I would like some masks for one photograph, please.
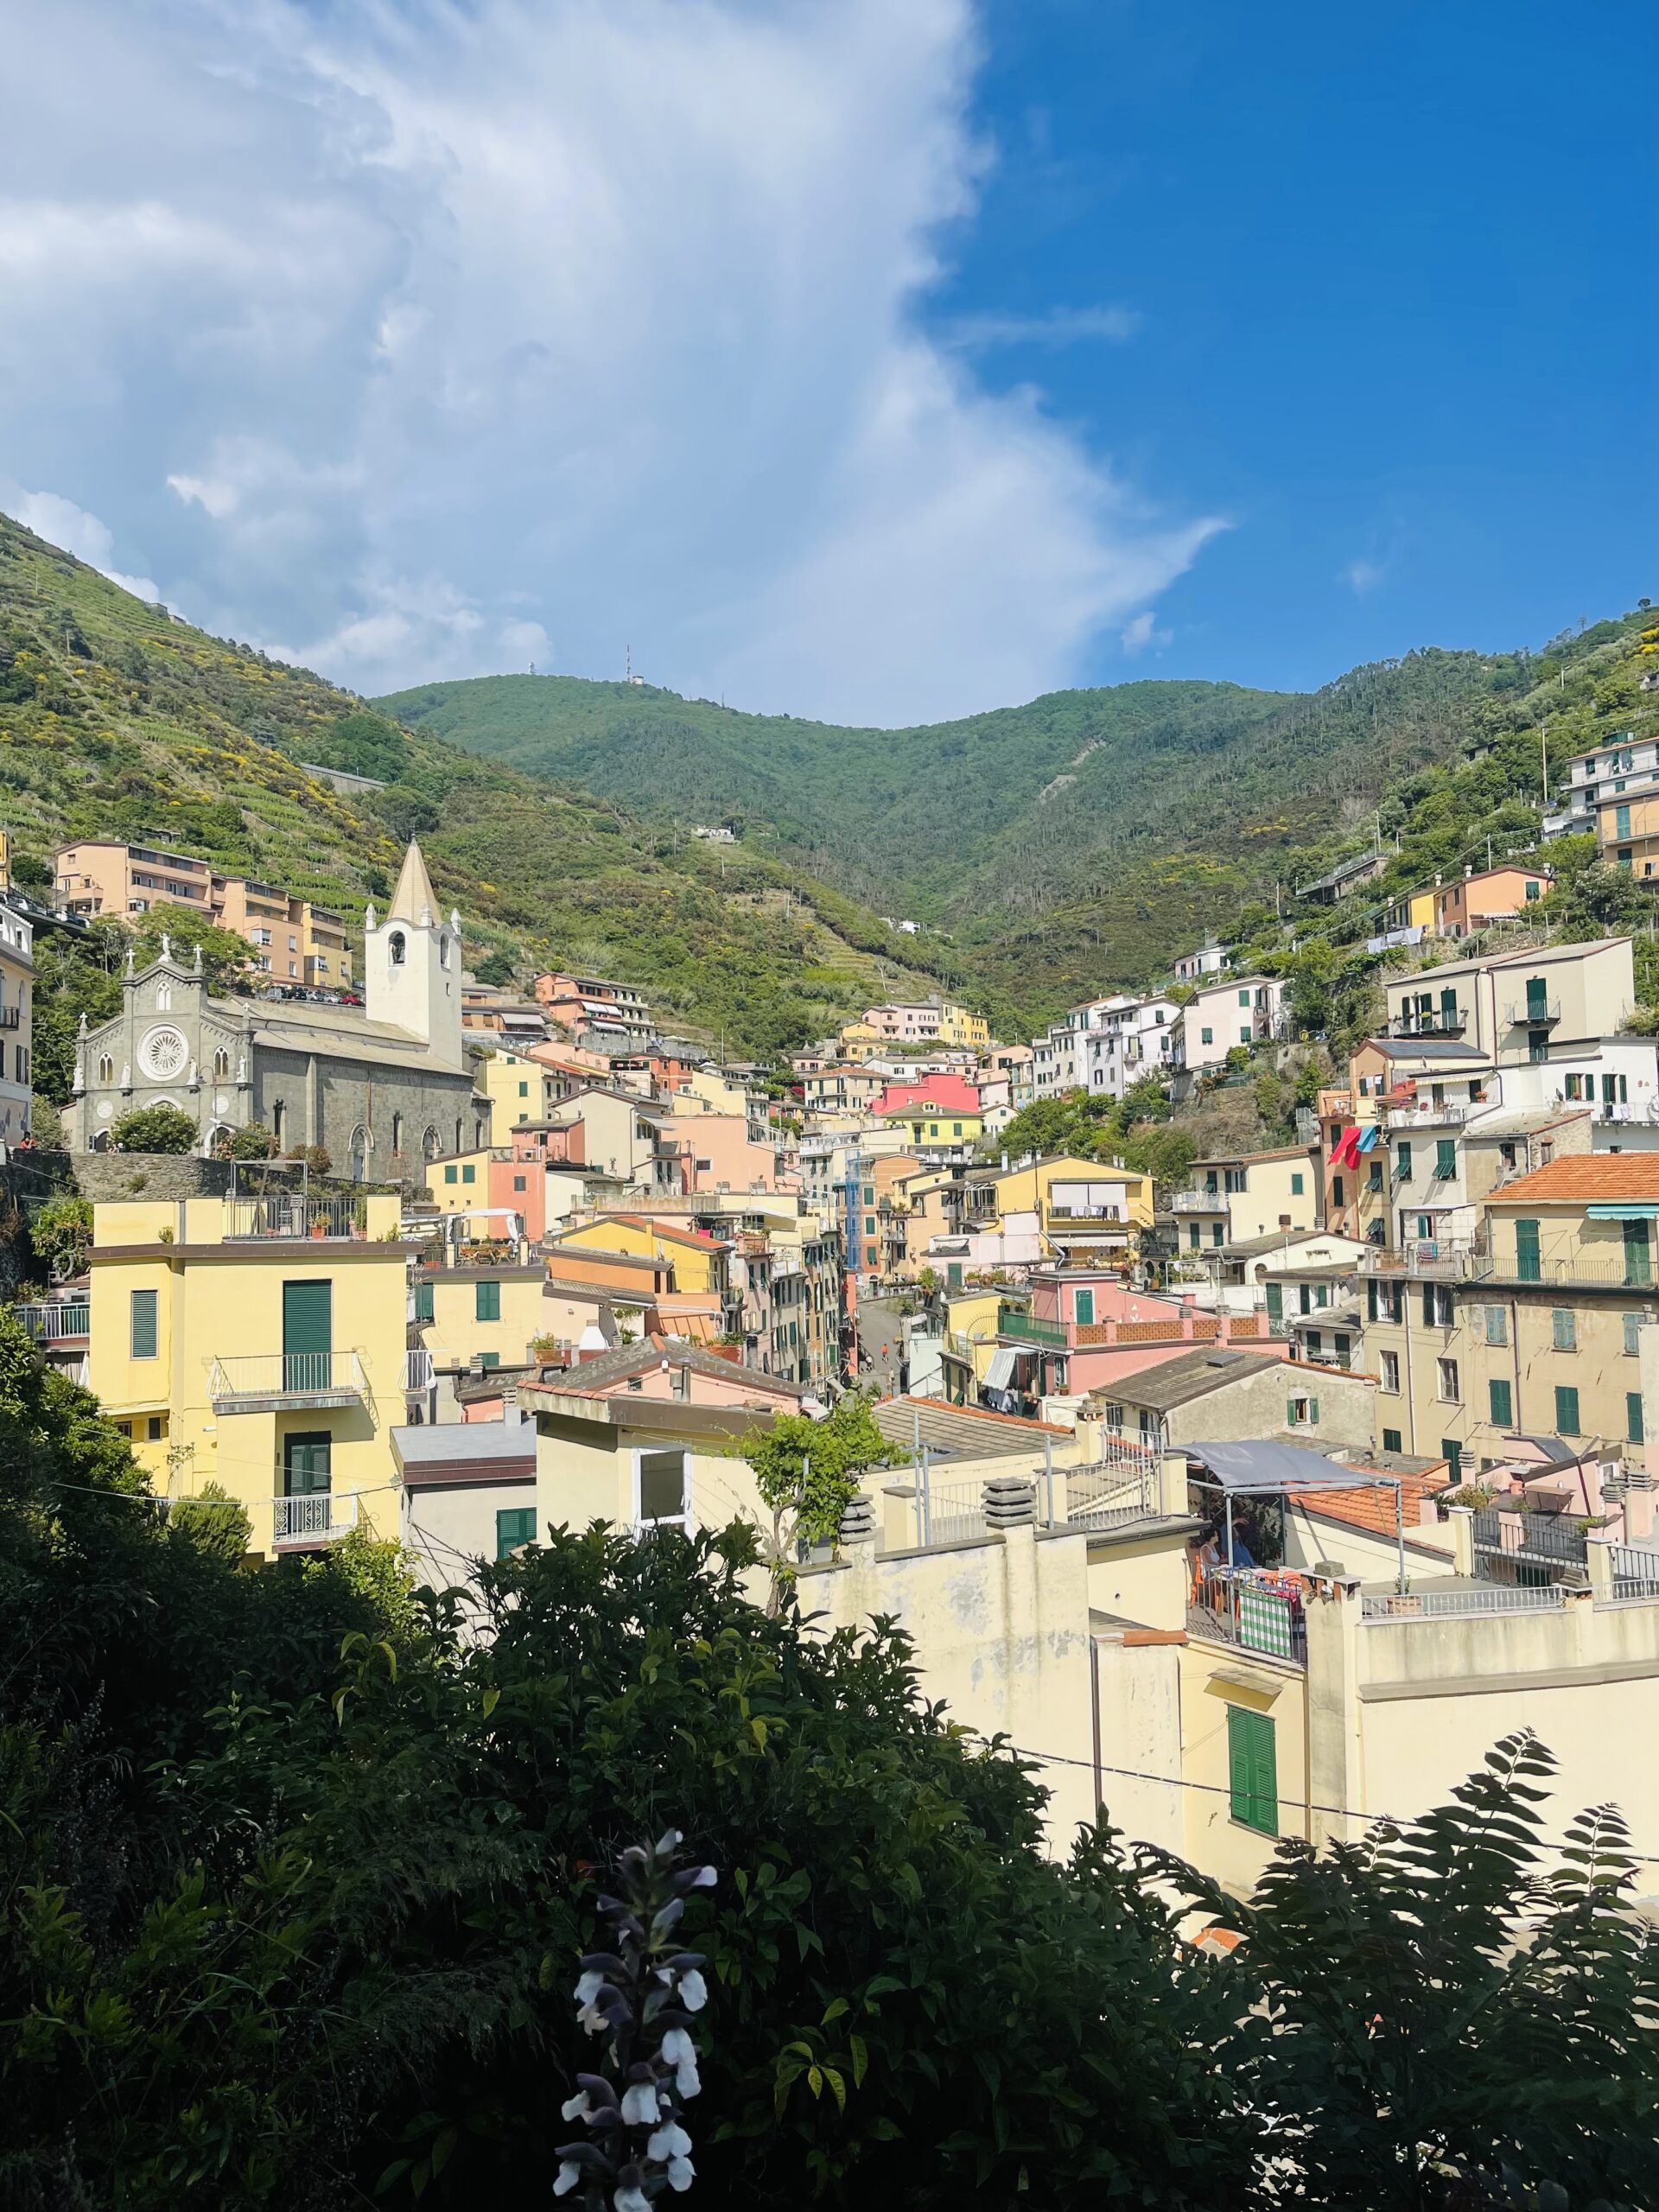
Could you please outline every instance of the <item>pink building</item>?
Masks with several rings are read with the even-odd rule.
[[[969,1078],[958,1073],[948,1072],[930,1077],[925,1081],[892,1083],[874,1101],[872,1111],[878,1116],[919,1105],[930,1106],[938,1112],[977,1115],[982,1108],[979,1090]]]
[[[538,1395],[597,1398],[632,1395],[705,1407],[756,1407],[773,1412],[795,1412],[805,1394],[801,1388],[741,1363],[734,1347],[729,1357],[681,1338],[652,1334],[639,1343],[588,1360],[557,1382],[539,1386]]]
[[[667,1165],[669,1196],[720,1191],[771,1192],[799,1189],[799,1173],[789,1161],[780,1143],[752,1141],[747,1120],[741,1116],[669,1114],[661,1117],[658,1156]]]
[[[1270,1337],[1267,1314],[1217,1315],[1199,1312],[1190,1302],[1127,1288],[1114,1274],[1096,1270],[1047,1270],[1032,1276],[1030,1313],[1005,1308],[998,1341],[1016,1350],[1026,1373],[1020,1382],[1033,1396],[1088,1395],[1209,1343],[1247,1344],[1250,1351],[1288,1358],[1294,1348],[1287,1340]]]

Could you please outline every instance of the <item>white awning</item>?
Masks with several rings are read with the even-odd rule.
[[[993,1389],[1007,1389],[1013,1381],[1018,1353],[1014,1348],[1001,1347],[994,1353],[983,1381],[983,1387]]]

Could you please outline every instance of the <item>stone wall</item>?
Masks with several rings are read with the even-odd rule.
[[[123,1153],[77,1153],[73,1157],[73,1170],[79,1192],[95,1203],[139,1198],[148,1200],[173,1201],[193,1197],[227,1195],[232,1186],[232,1162],[195,1156]]]

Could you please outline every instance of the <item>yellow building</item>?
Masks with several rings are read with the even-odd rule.
[[[983,1134],[982,1116],[976,1110],[940,1106],[922,1098],[888,1109],[881,1118],[888,1127],[899,1129],[908,1149],[920,1153],[977,1145]]]
[[[541,1065],[493,1046],[486,1052],[474,1052],[472,1060],[475,1090],[487,1096],[491,1103],[490,1133],[496,1145],[505,1144],[511,1128],[521,1124],[541,1122],[550,1117],[554,1103],[555,1080]]]
[[[429,1163],[426,1171],[427,1194],[442,1212],[451,1214],[480,1211],[488,1207],[490,1148],[486,1147]]]
[[[725,1297],[729,1277],[729,1243],[672,1224],[635,1214],[607,1213],[592,1222],[562,1233],[558,1241],[561,1254],[569,1250],[620,1253],[638,1260],[654,1261],[672,1270],[675,1291],[681,1293],[709,1292]]]
[[[440,1261],[417,1268],[413,1284],[413,1317],[417,1345],[429,1353],[438,1376],[450,1377],[467,1368],[521,1367],[531,1362],[531,1345],[550,1331],[550,1307],[544,1292],[549,1273],[545,1262],[524,1243],[500,1245],[501,1262],[484,1264],[465,1247],[448,1247]]]
[[[398,1524],[389,1431],[404,1420],[410,1246],[398,1240],[399,1201],[393,1196],[311,1199],[298,1194],[253,1199],[208,1198],[97,1205],[90,1268],[89,1383],[107,1414],[127,1430],[158,1491],[190,1497],[215,1483],[249,1512],[253,1551],[315,1548],[358,1526],[395,1535]]]
[[[1601,858],[1640,878],[1649,879],[1659,874],[1659,797],[1633,795],[1629,799],[1611,798],[1597,804],[1597,833]]]

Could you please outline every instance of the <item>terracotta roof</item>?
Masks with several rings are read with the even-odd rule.
[[[578,1396],[598,1396],[616,1382],[663,1366],[683,1366],[700,1375],[741,1384],[760,1394],[786,1399],[798,1404],[807,1394],[802,1388],[738,1362],[727,1359],[683,1337],[652,1335],[634,1344],[621,1346],[564,1370],[559,1383],[539,1382],[536,1387]]]
[[[1293,1503],[1330,1519],[1391,1537],[1396,1533],[1395,1495],[1392,1488],[1346,1488],[1328,1492],[1311,1491],[1298,1493]],[[1444,1468],[1434,1476],[1401,1474],[1400,1505],[1408,1539],[1421,1527],[1420,1503],[1424,1495],[1448,1486],[1449,1478]],[[1358,1460],[1351,1463],[1357,1471],[1365,1471],[1365,1462]]]
[[[1659,1152],[1627,1153],[1576,1155],[1556,1160],[1490,1194],[1487,1203],[1505,1207],[1536,1201],[1571,1202],[1659,1200]]]

